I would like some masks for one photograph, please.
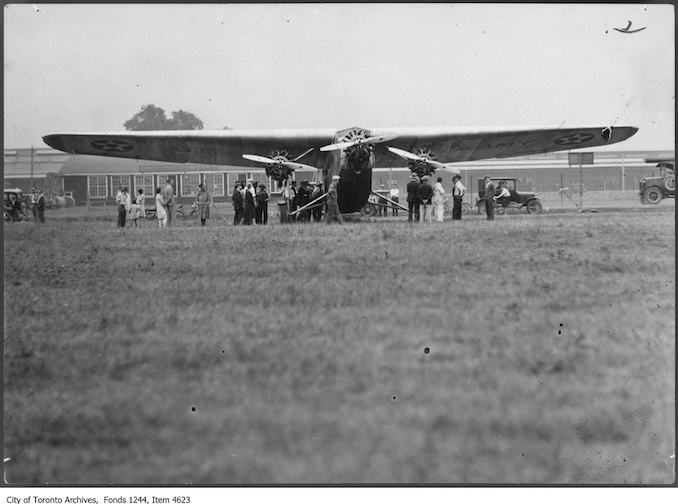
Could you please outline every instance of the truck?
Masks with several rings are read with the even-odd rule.
[[[646,177],[640,180],[639,185],[639,195],[642,204],[658,204],[663,198],[675,198],[675,159],[646,159],[645,162],[650,163],[656,163],[656,166],[659,170],[659,176]]]

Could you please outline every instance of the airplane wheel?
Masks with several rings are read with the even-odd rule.
[[[542,207],[541,203],[537,200],[532,200],[527,205],[526,204],[527,212],[531,214],[535,213],[538,214],[542,212]]]
[[[375,215],[376,214],[376,210],[373,204],[367,203],[361,210],[361,214],[364,216],[370,217]]]
[[[467,203],[463,203],[462,206],[462,215],[466,215],[467,216],[471,214],[472,209],[471,205]]]
[[[651,187],[645,191],[644,196],[645,201],[651,204],[657,204],[661,201],[662,197],[662,192],[656,187]]]

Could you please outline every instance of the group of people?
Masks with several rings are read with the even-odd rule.
[[[291,222],[321,222],[323,215],[323,205],[326,210],[325,221],[344,223],[337,201],[337,186],[340,176],[334,175],[331,181],[325,202],[300,212],[295,212],[323,195],[322,184],[305,181],[297,189],[295,180],[285,186],[282,194],[287,203]],[[428,174],[420,178],[414,172],[407,186],[408,221],[425,222],[443,222],[444,216],[445,191],[441,177],[437,177],[436,183],[431,187]],[[234,214],[233,225],[268,224],[268,204],[270,196],[264,184],[249,179],[244,183],[236,181],[232,195]],[[118,227],[125,227],[128,216],[135,228],[146,215],[144,190],[139,188],[135,200],[131,198],[127,187],[121,186],[116,196],[118,208]],[[168,179],[164,188],[156,188],[156,214],[160,228],[172,226],[175,209],[175,192],[172,179]],[[484,201],[488,221],[494,219],[494,202],[506,200],[510,195],[505,182],[500,183],[498,189],[492,182],[491,177],[486,175]],[[210,215],[212,197],[203,184],[199,184],[194,205],[204,226]],[[452,196],[453,201],[452,220],[461,220],[463,199],[466,191],[459,174],[453,176]],[[36,222],[44,222],[45,197],[42,191],[38,193],[34,188],[31,194],[31,205]],[[400,194],[397,186],[394,182],[388,194],[390,200],[398,203]],[[380,212],[386,215],[388,204],[379,204]],[[392,204],[392,215],[398,215],[398,208]],[[379,191],[386,192],[383,183]]]
[[[136,197],[132,199],[126,186],[121,186],[116,196],[116,202],[118,209],[118,217],[117,226],[125,228],[128,216],[134,227],[140,226],[141,219],[147,218],[145,203],[146,197],[142,188],[138,189]],[[156,206],[155,211],[159,228],[172,227],[175,216],[175,195],[174,182],[171,178],[167,180],[164,188],[157,187],[155,197]],[[206,225],[206,221],[210,216],[210,208],[212,204],[212,197],[203,184],[198,184],[194,203],[202,226]]]
[[[5,217],[12,221],[20,221],[24,213],[24,205],[20,196],[14,193],[9,193],[3,203]],[[44,213],[46,204],[46,198],[43,189],[37,190],[34,186],[31,191],[29,201],[34,221],[37,223],[45,223]]]
[[[252,225],[254,219],[254,224],[267,224],[268,220],[268,203],[270,196],[264,184],[259,183],[249,178],[246,183],[238,182],[235,183],[232,195],[232,202],[234,210],[234,214],[233,225]]]
[[[392,216],[398,216],[399,206],[390,203],[382,198],[372,195],[369,200],[378,207],[377,214],[379,216],[387,216],[389,205],[390,207]],[[400,191],[396,182],[392,182],[390,190],[386,190],[386,186],[382,183],[379,189],[375,192],[379,195],[386,197],[394,203],[398,204],[400,199]]]
[[[425,222],[443,222],[444,216],[445,190],[442,184],[442,178],[438,177],[435,184],[432,187],[429,182],[429,175],[424,175],[420,180],[417,174],[413,173],[410,181],[407,185],[408,221]],[[454,174],[453,181],[452,195],[453,201],[453,207],[452,220],[461,220],[462,210],[462,202],[466,189],[461,182],[461,177]]]
[[[322,219],[322,205],[315,206],[312,208],[305,209],[295,213],[299,209],[304,207],[319,197],[323,195],[322,184],[317,182],[302,181],[297,189],[296,181],[292,181],[284,187],[282,194],[288,205],[290,214],[288,218],[290,222],[320,222]]]

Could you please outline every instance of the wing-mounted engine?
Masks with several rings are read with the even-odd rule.
[[[392,147],[386,148],[391,152],[408,161],[408,166],[412,172],[421,178],[426,175],[431,176],[437,169],[447,173],[456,174],[460,173],[458,169],[452,166],[440,162],[435,159],[435,156],[429,148],[416,148],[415,153]]]
[[[283,185],[289,178],[293,172],[318,172],[317,168],[297,162],[314,149],[309,149],[300,155],[290,160],[290,156],[287,150],[276,150],[271,152],[268,157],[249,154],[243,154],[243,158],[256,162],[265,164],[266,175],[277,181],[278,185]]]

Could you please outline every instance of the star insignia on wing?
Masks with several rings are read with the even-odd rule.
[[[111,139],[104,139],[91,142],[91,146],[98,150],[105,152],[125,152],[133,149],[133,145],[127,142]]]

